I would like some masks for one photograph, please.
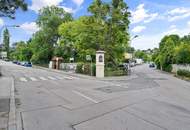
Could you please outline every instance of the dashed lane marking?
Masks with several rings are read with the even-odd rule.
[[[73,90],[72,92],[78,95],[83,97],[88,100],[89,100],[94,103],[99,103],[99,102],[81,93],[77,91]]]
[[[46,81],[44,80],[48,80],[44,77],[39,77],[40,79]]]
[[[57,79],[51,76],[46,77],[52,80],[57,80]]]
[[[39,81],[37,79],[33,77],[28,77],[33,81]]]
[[[23,77],[21,77],[20,80],[22,82],[27,82],[27,79]]]

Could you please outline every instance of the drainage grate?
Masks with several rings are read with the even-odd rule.
[[[0,112],[9,112],[9,108],[10,100],[9,98],[3,98],[5,99],[0,99]]]
[[[126,91],[129,89],[127,88],[126,88],[118,86],[105,86],[107,87],[95,88],[95,90],[101,91],[107,93],[112,93],[117,92]]]

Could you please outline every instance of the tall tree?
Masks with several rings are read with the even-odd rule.
[[[8,56],[9,56],[9,50],[10,44],[9,46],[10,42],[10,35],[8,29],[6,28],[3,33],[3,39],[4,51],[6,51]]]
[[[129,20],[130,14],[128,11],[128,7],[126,3],[122,0],[112,0],[112,3],[110,4],[106,4],[104,3],[100,0],[95,0],[93,4],[89,7],[89,11],[93,14],[93,17],[100,17],[98,18],[104,22],[102,22],[104,25],[104,45],[105,45],[103,49],[105,50],[107,54],[106,57],[108,61],[113,61],[111,62],[117,63],[121,61],[123,57],[123,54],[128,45],[129,37],[128,30],[130,21],[129,23]],[[91,7],[95,7],[93,9],[92,11]]]
[[[27,10],[27,4],[23,1],[25,0],[0,0],[0,17],[6,17],[15,18],[15,15],[14,17],[15,11],[19,8],[20,8],[25,11]]]
[[[37,21],[37,25],[39,26],[40,30],[34,34],[34,35],[31,41],[31,45],[33,52],[32,61],[35,62],[49,62],[53,55],[55,46],[57,46],[57,42],[59,37],[58,30],[58,26],[63,23],[69,21],[73,20],[72,15],[64,11],[64,9],[54,6],[49,6],[51,7],[46,7],[41,10],[40,9],[39,15]]]

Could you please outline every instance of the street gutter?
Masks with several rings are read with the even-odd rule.
[[[12,83],[10,93],[10,109],[9,113],[8,126],[8,130],[16,130],[17,129],[16,126],[16,113],[15,98],[15,91],[14,78],[11,78]]]

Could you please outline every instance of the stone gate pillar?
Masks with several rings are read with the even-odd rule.
[[[97,51],[96,54],[96,77],[99,78],[103,78],[104,76],[104,65],[105,67],[104,60],[104,53],[106,52],[102,51]]]

